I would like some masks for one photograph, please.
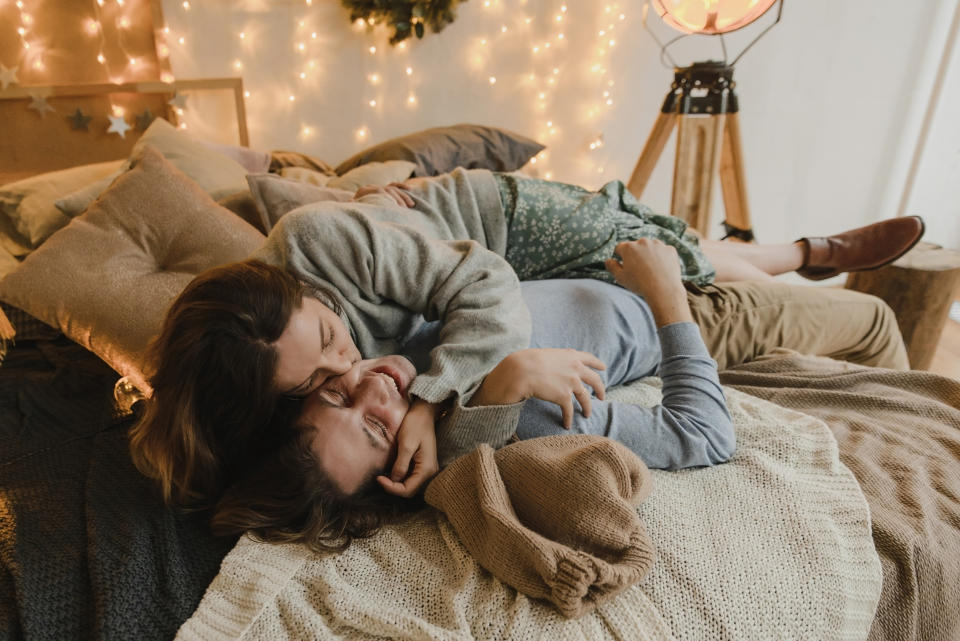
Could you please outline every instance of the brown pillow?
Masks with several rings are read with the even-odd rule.
[[[301,152],[278,150],[270,152],[270,158],[269,173],[280,173],[282,169],[290,167],[303,168],[317,171],[326,175],[334,176],[336,173],[328,163]]]
[[[262,233],[266,233],[270,230],[265,228],[256,204],[249,190],[246,190],[218,200],[218,204],[234,213]]]
[[[55,327],[97,355],[143,390],[149,390],[142,372],[145,350],[150,339],[158,332],[169,304],[195,275],[208,268],[245,258],[264,241],[263,235],[229,211],[219,206],[195,183],[169,163],[159,152],[148,146],[131,159],[131,169],[117,178],[84,213],[54,234],[0,282],[0,298]]]
[[[458,167],[487,169],[497,171],[513,171],[523,166],[527,161],[545,148],[542,144],[520,135],[498,128],[472,124],[461,124],[451,126],[428,129],[384,142],[364,150],[336,166],[336,173],[341,175],[362,164],[375,161],[406,160],[416,163],[415,176],[431,176],[449,172]]]

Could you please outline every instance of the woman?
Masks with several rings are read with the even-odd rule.
[[[680,220],[650,215],[616,182],[595,193],[563,185],[510,178],[476,170],[460,170],[411,185],[410,189],[359,190],[356,203],[313,203],[283,217],[255,258],[290,273],[294,279],[255,261],[216,269],[199,277],[174,301],[154,350],[153,396],[130,439],[134,458],[142,471],[159,479],[165,498],[176,502],[210,504],[278,437],[264,428],[278,409],[287,412],[287,397],[304,397],[331,376],[343,374],[362,356],[391,355],[426,320],[444,320],[439,344],[431,353],[430,367],[417,376],[409,391],[414,401],[401,426],[393,478],[379,478],[386,490],[409,497],[436,469],[436,454],[429,449],[438,403],[453,397],[453,420],[471,420],[466,405],[486,375],[506,356],[529,345],[529,320],[511,264],[517,264],[525,278],[576,276],[610,277],[599,267],[622,239],[655,236],[677,249],[687,282],[706,283],[714,279],[712,260],[717,280],[770,275],[793,269],[824,270],[857,266],[845,258],[819,263],[813,242],[763,248],[710,243],[701,251]],[[909,239],[882,245],[887,259],[909,248]],[[895,350],[895,326],[881,342],[885,351]],[[872,323],[877,310],[867,312],[864,324]]]

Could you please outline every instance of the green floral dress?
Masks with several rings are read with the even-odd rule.
[[[657,214],[636,200],[621,181],[611,181],[594,193],[578,186],[515,175],[494,172],[508,224],[506,259],[513,266],[521,281],[557,278],[591,278],[613,282],[613,277],[604,269],[603,261],[614,255],[614,248],[619,242],[647,238],[656,238],[676,249],[680,259],[683,280],[698,285],[711,284],[716,273],[704,255],[695,236],[687,232],[687,224],[679,218]]]

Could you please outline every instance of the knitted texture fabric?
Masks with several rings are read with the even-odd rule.
[[[641,579],[654,563],[654,549],[635,507],[650,493],[650,473],[640,459],[626,447],[603,437],[571,434],[546,437],[513,443],[496,452],[486,444],[446,467],[428,486],[425,501],[445,513],[463,543],[479,565],[524,595],[550,601],[564,617],[578,617]]]
[[[849,467],[859,483],[871,509],[873,539],[882,565],[884,580],[877,613],[869,637],[870,641],[960,640],[960,609],[956,608],[960,585],[960,381],[927,372],[886,370],[796,354],[766,359],[729,369],[721,375],[725,382],[743,391],[825,420],[839,443],[842,462]]]
[[[93,354],[63,336],[57,341],[25,341],[12,348],[0,370],[0,638],[4,640],[133,639],[140,641],[168,641],[195,609],[237,538],[215,539],[209,533],[209,514],[183,513],[164,508],[154,483],[137,472],[130,459],[127,433],[134,418],[114,416],[112,389],[118,375]]]
[[[729,464],[680,472],[650,471],[656,490],[637,508],[657,550],[657,561],[644,579],[577,619],[565,619],[551,605],[525,596],[481,568],[462,543],[446,516],[428,509],[403,523],[394,525],[334,556],[317,557],[298,545],[268,545],[244,537],[228,555],[194,615],[180,628],[177,639],[458,639],[656,639],[767,641],[771,639],[865,640],[881,589],[880,565],[871,537],[868,507],[852,473],[840,463],[836,442],[824,422],[727,388],[728,403],[737,431],[738,451]],[[608,392],[608,397],[653,407],[659,400],[659,389],[642,381]]]

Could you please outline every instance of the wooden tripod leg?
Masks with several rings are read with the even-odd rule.
[[[639,199],[673,130],[676,120],[676,114],[660,112],[648,137],[627,185],[628,189],[635,197]]]
[[[754,240],[746,192],[745,178],[738,113],[726,114],[726,125],[723,132],[723,140],[719,172],[726,216],[725,225],[733,238],[748,241]]]
[[[721,149],[722,134],[725,119],[725,115],[699,116],[684,115],[678,120],[677,150],[675,162],[671,214],[683,219],[706,238],[709,223],[713,182]]]

